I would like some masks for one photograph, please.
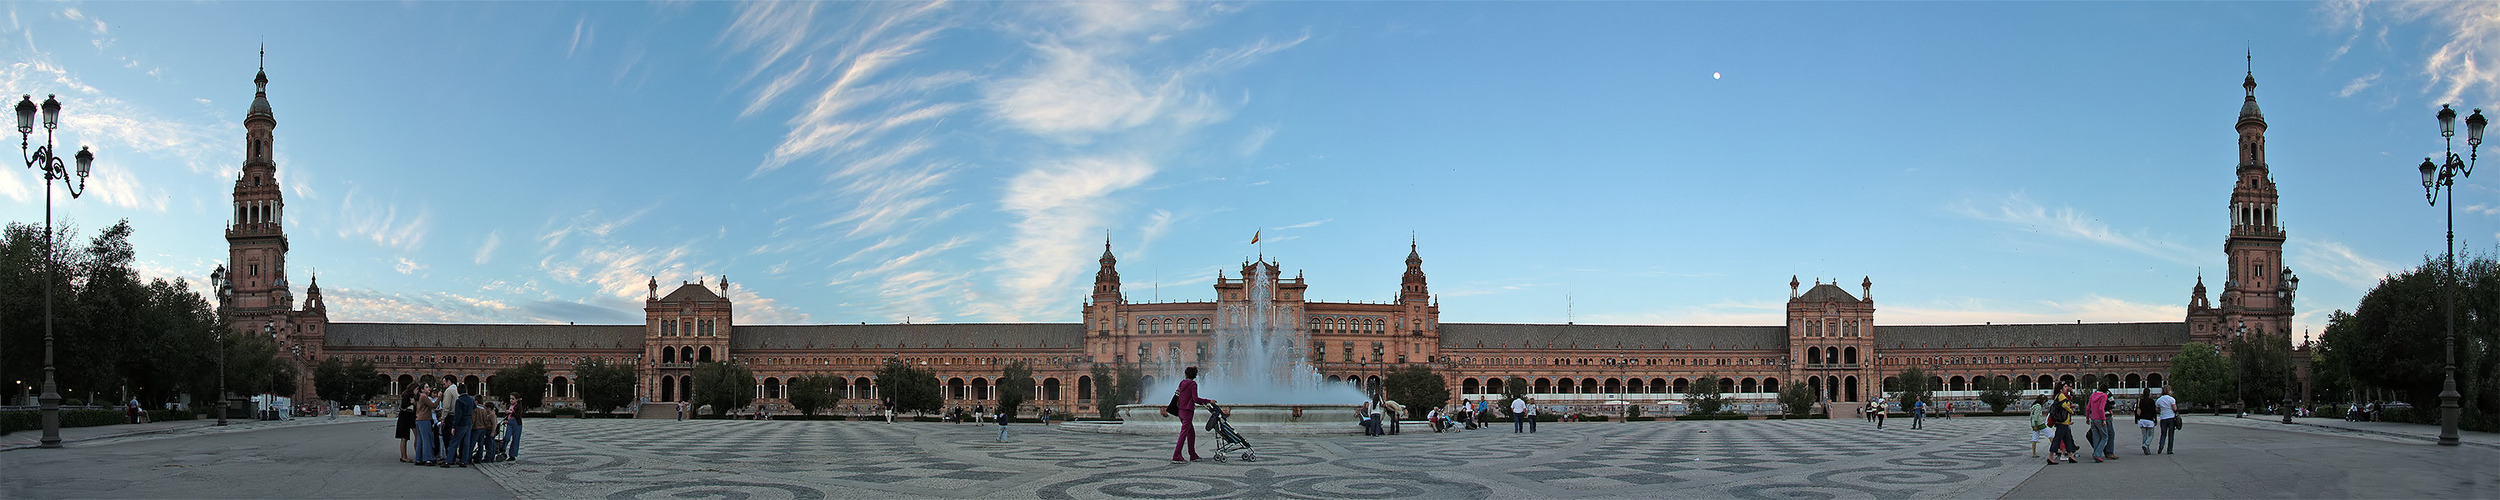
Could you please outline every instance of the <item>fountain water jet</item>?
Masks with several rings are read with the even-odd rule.
[[[1262,259],[1246,266],[1243,278],[1244,293],[1241,300],[1218,299],[1216,327],[1210,340],[1213,345],[1211,361],[1201,364],[1200,397],[1221,401],[1237,431],[1246,434],[1324,434],[1357,432],[1355,421],[1366,397],[1355,387],[1327,383],[1310,363],[1307,333],[1300,328],[1299,309],[1280,308],[1275,298],[1277,275],[1275,265]],[[1146,390],[1140,404],[1119,406],[1120,424],[1072,425],[1072,429],[1133,434],[1163,434],[1175,432],[1176,420],[1160,413],[1177,387],[1184,364],[1173,353],[1157,366],[1156,384]]]

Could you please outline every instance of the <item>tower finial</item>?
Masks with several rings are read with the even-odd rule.
[[[266,51],[264,41],[259,48],[259,70],[265,71]]]

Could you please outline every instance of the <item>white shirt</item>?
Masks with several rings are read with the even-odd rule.
[[[1522,397],[1521,399],[1514,399],[1511,405],[1511,410],[1514,415],[1523,415],[1527,414],[1529,407]]]
[[[2176,400],[2171,396],[2166,394],[2161,396],[2156,400],[2155,404],[2158,410],[2158,418],[2163,419],[2178,418],[2176,411]]]

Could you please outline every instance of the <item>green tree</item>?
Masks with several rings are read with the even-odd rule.
[[[1389,399],[1409,408],[1410,413],[1420,413],[1429,408],[1445,405],[1449,402],[1450,395],[1445,379],[1433,372],[1429,367],[1418,364],[1410,364],[1391,372],[1382,382]]]
[[[2010,381],[2002,377],[1981,376],[1978,385],[1980,391],[1979,400],[1990,407],[1992,412],[2004,412],[2006,408],[2019,399],[2019,394]]]
[[[1025,361],[1016,360],[1008,363],[997,383],[999,387],[998,401],[999,411],[1005,414],[1011,420],[1017,416],[1019,408],[1031,398],[1035,383],[1030,366]]]
[[[944,403],[943,394],[934,373],[896,358],[890,360],[876,373],[875,382],[879,395],[898,411],[915,411],[934,412],[940,410]]]
[[[1143,396],[1146,382],[1142,367],[1132,364],[1121,364],[1115,367],[1116,379],[1116,391],[1119,396],[1120,404],[1136,404],[1144,402]]]
[[[1114,379],[1116,371],[1110,365],[1102,364],[1094,364],[1090,370],[1090,379],[1093,385],[1093,393],[1097,412],[1100,418],[1114,418],[1118,399],[1115,395],[1117,385]]]
[[[1720,376],[1713,374],[1702,377],[1691,384],[1685,394],[1685,401],[1692,409],[1689,414],[1699,416],[1717,415],[1725,404],[1725,398],[1719,382]]]
[[[2231,341],[2230,357],[2238,384],[2234,391],[2244,408],[2259,408],[2279,402],[2285,395],[2286,379],[2289,368],[2289,335],[2266,333],[2252,333]]]
[[[1523,377],[1513,376],[1504,380],[1503,400],[1495,403],[1506,415],[1509,401],[1524,398],[1530,388],[1527,381]]]
[[[317,364],[314,371],[315,394],[320,398],[334,403],[351,405],[365,402],[387,391],[387,379],[383,378],[370,360],[358,359],[350,362],[334,356],[325,359]]]
[[[1933,389],[1930,377],[1923,369],[1912,367],[1897,373],[1891,380],[1887,380],[1887,389],[1896,393],[1895,399],[1901,409],[1911,409],[1915,402],[1925,400]]]
[[[498,370],[489,383],[490,393],[485,397],[499,397],[516,395],[521,399],[517,403],[524,409],[537,408],[542,406],[549,377],[544,364],[534,359],[519,365]]]
[[[741,364],[728,362],[702,362],[694,365],[692,394],[689,401],[695,404],[711,406],[713,416],[723,416],[733,409],[749,406],[756,398],[755,390],[756,380],[751,370]]]
[[[1803,417],[1810,414],[1820,399],[1810,386],[1804,384],[1791,383],[1783,385],[1778,394],[1778,400],[1787,414],[1792,417]]]
[[[2218,414],[2222,403],[2231,399],[2234,372],[2228,361],[2224,359],[2214,346],[2198,342],[2192,342],[2182,346],[2181,351],[2172,358],[2171,376],[2167,381],[2176,397],[2188,402],[2208,405]]]
[[[791,379],[788,383],[788,402],[803,415],[811,416],[821,409],[834,407],[840,400],[840,390],[846,382],[841,378],[820,374],[811,374]]]
[[[598,358],[582,358],[573,366],[574,384],[578,390],[577,395],[587,410],[600,413],[607,413],[633,402],[636,383],[636,375],[633,367],[608,363]]]

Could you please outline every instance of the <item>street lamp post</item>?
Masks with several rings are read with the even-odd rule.
[[[44,262],[46,270],[45,295],[44,373],[39,400],[42,433],[39,448],[57,448],[61,447],[59,404],[61,400],[55,378],[54,345],[53,289],[58,277],[53,251],[52,202],[52,183],[57,179],[68,191],[73,199],[81,196],[95,156],[85,145],[75,154],[76,178],[74,182],[59,156],[55,153],[54,132],[57,128],[61,105],[54,96],[48,95],[39,107],[28,94],[15,106],[18,129],[21,133],[21,153],[27,166],[42,171],[46,188],[45,209]],[[29,150],[38,109],[41,111],[41,124],[46,134],[45,146]]]
[[[2284,348],[2284,394],[2283,401],[2278,410],[2282,418],[2282,423],[2288,424],[2293,423],[2294,400],[2293,395],[2293,383],[2292,348],[2288,325],[2283,330],[2284,343],[2280,345]],[[2279,304],[2291,304],[2298,286],[2298,276],[2287,276],[2277,293],[2280,299]]]
[[[226,328],[221,327],[217,329],[216,338],[218,345],[218,388],[217,399],[214,404],[217,414],[217,420],[216,425],[221,426],[227,425],[227,413],[226,409],[227,389],[225,383],[225,367],[226,359],[224,338]]]
[[[2447,311],[2443,349],[2445,357],[2441,390],[2441,428],[2437,443],[2443,446],[2458,446],[2459,393],[2455,378],[2455,300],[2453,291],[2455,278],[2453,185],[2456,178],[2470,176],[2488,121],[2477,108],[2467,120],[2469,155],[2462,158],[2452,152],[2456,113],[2446,104],[2436,116],[2440,123],[2444,146],[2445,162],[2435,162],[2428,157],[2419,167],[2427,202],[2435,206],[2443,205],[2440,198],[2446,198],[2446,250],[2443,260],[2442,292]]]

